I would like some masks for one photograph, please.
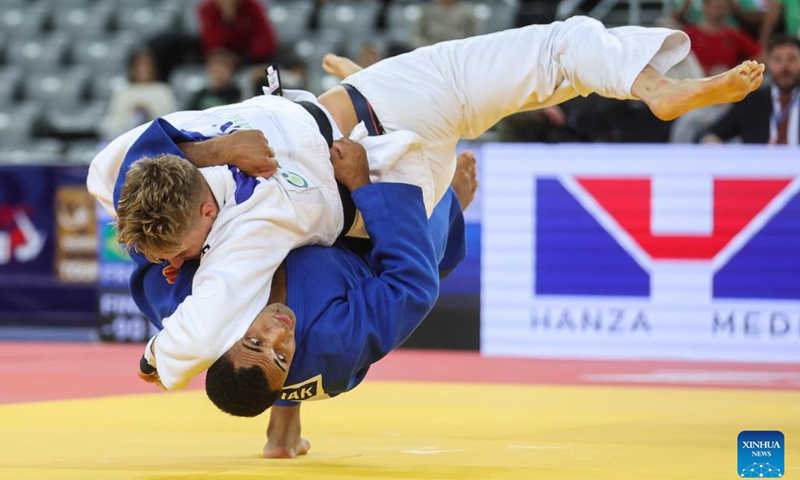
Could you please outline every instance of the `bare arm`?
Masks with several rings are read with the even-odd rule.
[[[267,435],[268,439],[263,451],[264,456],[268,458],[293,458],[299,455],[303,455],[307,453],[310,447],[309,441],[301,437],[300,404],[290,406],[282,406],[276,405],[271,408],[270,419],[267,431]]]
[[[195,166],[202,167],[229,165],[236,167],[248,176],[268,178],[276,172],[278,164],[273,150],[262,132],[258,130],[241,130],[205,141],[182,143],[178,145],[180,149]]]
[[[782,4],[774,0],[766,0],[767,10],[760,30],[759,41],[763,50],[765,51],[770,37],[775,30],[778,22],[780,20],[783,9]]]

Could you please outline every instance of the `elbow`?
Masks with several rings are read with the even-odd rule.
[[[425,278],[418,283],[415,296],[421,309],[423,309],[427,312],[433,308],[438,298],[439,292],[439,283],[438,272],[433,271],[426,273]]]

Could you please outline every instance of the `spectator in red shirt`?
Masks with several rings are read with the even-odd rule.
[[[248,64],[270,61],[278,53],[279,41],[274,28],[268,19],[266,7],[255,0],[206,0],[198,5],[197,10],[200,23],[201,38],[205,55],[218,49],[225,49],[237,55],[241,63]]]
[[[726,22],[731,10],[730,0],[703,0],[703,19],[699,23],[686,25],[684,29],[691,39],[692,49],[707,75],[713,75],[734,67],[744,60],[759,58],[761,49],[758,43],[741,30],[730,26]]]

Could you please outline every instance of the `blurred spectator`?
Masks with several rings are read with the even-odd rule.
[[[414,47],[420,47],[444,41],[469,37],[478,34],[477,16],[476,18],[472,4],[463,4],[458,0],[439,0],[435,3],[423,6],[421,15],[411,26],[411,41]]]
[[[777,26],[782,15],[784,22],[783,28],[786,35],[796,38],[800,38],[800,0],[765,0],[767,4],[767,13],[760,32],[759,39],[762,46],[766,46],[771,36],[777,31]]]
[[[189,110],[202,110],[213,107],[235,103],[241,100],[241,90],[233,81],[235,70],[235,60],[227,50],[216,50],[209,55],[206,64],[207,86],[194,94],[188,105]]]
[[[294,55],[284,55],[279,64],[280,66],[281,80],[283,88],[294,89],[308,89],[309,68],[306,62],[298,56]]]
[[[308,66],[304,60],[298,56],[285,53],[281,57],[277,65],[279,69],[280,79],[282,89],[292,89],[307,90],[309,87],[309,77]],[[268,84],[265,72],[266,65],[253,67],[249,72],[249,89],[248,96],[256,96],[264,93],[263,88],[268,86]]]
[[[149,50],[137,50],[131,56],[128,63],[128,85],[114,92],[111,98],[108,111],[100,127],[100,136],[104,139],[111,139],[134,127],[177,110],[177,104],[173,92],[168,84],[158,81],[158,74],[154,57]]]
[[[697,78],[705,76],[705,73],[694,52],[690,51],[685,58],[665,73],[667,77],[678,80],[680,79]],[[670,16],[663,16],[655,20],[655,26],[674,29],[682,29],[683,25],[678,23]]]
[[[220,48],[228,50],[236,55],[241,64],[250,64],[269,61],[277,54],[279,46],[279,40],[274,28],[269,19],[264,5],[255,0],[204,0],[197,8],[203,47],[206,55]]]
[[[310,31],[314,32],[320,29],[321,19],[322,14],[325,0],[314,0],[312,10],[308,18],[306,28]]]
[[[765,13],[767,8],[765,2],[768,0],[732,0],[730,6],[730,13],[726,19],[726,23],[730,26],[741,28],[754,38],[757,38],[762,23],[765,17]],[[680,28],[679,25],[700,23],[703,19],[703,0],[676,0],[673,15],[678,24],[672,28]]]
[[[560,143],[606,142],[615,141],[614,133],[605,103],[601,97],[594,95],[587,97],[578,97],[559,105],[539,110],[519,113],[503,119],[497,126],[499,141],[518,142]]]
[[[365,68],[376,63],[382,59],[381,53],[373,43],[369,42],[364,42],[356,56],[356,63],[364,68]]]
[[[732,104],[720,104],[706,107],[691,111],[674,120],[670,134],[670,143],[695,143],[698,136],[707,131],[709,127],[725,114],[730,108]]]
[[[758,43],[738,28],[731,27],[726,23],[726,19],[730,13],[730,0],[704,0],[703,7],[703,18],[699,23],[686,25],[684,29],[691,41],[692,49],[704,70],[706,75],[713,75],[734,67],[744,60],[757,58],[761,51]]]
[[[800,39],[782,35],[773,38],[768,46],[767,71],[772,79],[769,87],[760,89],[750,94],[742,101],[733,105],[725,115],[710,127],[707,134],[701,138],[702,143],[720,143],[739,136],[744,144],[782,144],[797,145],[800,134]]]
[[[375,30],[384,31],[388,29],[388,16],[391,0],[379,0],[380,4],[378,11],[375,18],[374,26]]]
[[[153,53],[156,63],[157,69],[159,73],[159,80],[164,80],[169,79],[173,69],[178,66],[186,64],[198,64],[202,63],[203,55],[199,37],[196,35],[185,33],[181,31],[168,31],[157,34],[147,41],[147,48]]]

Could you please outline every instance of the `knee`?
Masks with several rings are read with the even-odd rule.
[[[582,29],[595,29],[606,30],[605,26],[598,20],[594,18],[580,15],[576,15],[569,18],[565,20],[563,24],[564,28],[569,29],[579,28]]]

